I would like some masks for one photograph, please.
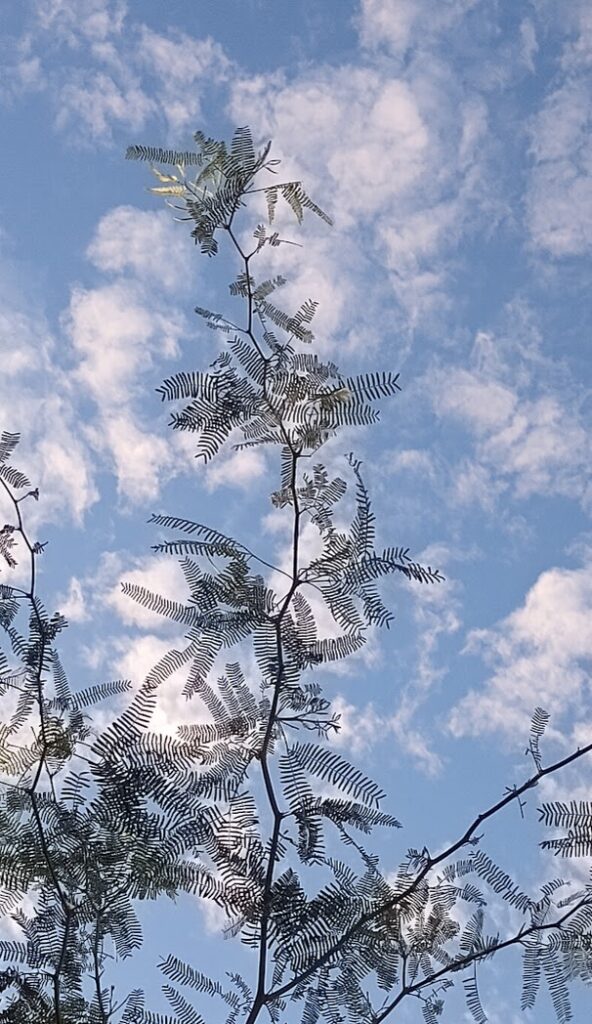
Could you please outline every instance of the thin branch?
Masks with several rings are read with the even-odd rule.
[[[474,818],[459,839],[452,843],[439,854],[433,857],[427,857],[422,868],[411,883],[402,891],[376,909],[362,914],[354,924],[323,954],[290,981],[269,993],[269,999],[280,998],[307,979],[345,947],[350,940],[364,927],[387,910],[394,908],[413,894],[421,883],[435,866],[447,860],[463,847],[472,842],[481,825],[538,784],[541,779],[560,770],[592,752],[592,742],[562,759],[537,772],[519,787],[514,788],[497,802]]]
[[[592,899],[584,898],[575,904],[559,918],[551,922],[530,926],[521,930],[513,936],[504,940],[493,943],[485,949],[479,950],[458,958],[417,982],[406,985],[403,981],[403,986],[397,997],[382,1010],[375,1019],[375,1024],[380,1024],[407,996],[416,994],[422,989],[432,985],[442,978],[451,973],[456,973],[502,950],[524,942],[527,937],[533,934],[561,929],[563,925],[569,918],[583,907],[592,905]]]

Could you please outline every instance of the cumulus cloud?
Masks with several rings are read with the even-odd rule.
[[[118,281],[112,284],[90,289],[74,288],[68,310],[64,318],[64,324],[80,362],[77,371],[77,376],[100,404],[117,405],[128,397],[141,370],[145,368],[159,352],[166,357],[177,353],[182,324],[178,317],[168,315],[149,305],[142,290],[129,281]]]
[[[128,205],[114,208],[101,218],[87,252],[87,256],[95,266],[104,272],[118,274],[131,272],[135,276],[150,284],[172,292],[184,290],[189,282],[193,267],[191,247],[187,243],[186,233],[176,224],[168,211],[145,211]]]
[[[338,213],[340,225],[364,215],[376,215],[385,203],[415,183],[425,169],[430,137],[415,94],[404,80],[384,75],[370,67],[339,67],[334,69],[315,71],[292,82],[276,83],[276,89],[268,88],[272,83],[262,78],[238,80],[232,90],[231,109],[239,121],[249,110],[256,119],[260,131],[273,136],[277,148],[295,154],[322,178],[326,172],[333,207]],[[372,188],[360,188],[361,182],[372,182]]]
[[[97,610],[111,609],[125,626],[133,626],[149,631],[162,630],[171,632],[171,620],[150,610],[123,593],[121,585],[123,581],[146,589],[174,601],[185,602],[188,596],[187,586],[177,560],[173,558],[152,555],[139,557],[124,552],[105,552],[93,574],[83,580],[81,586],[87,602],[91,602]]]
[[[427,0],[361,0],[361,11],[357,21],[363,45],[372,48],[385,46],[396,56],[403,57],[408,49],[414,44],[424,44],[428,38],[432,38],[455,24],[475,5],[476,0],[450,0],[446,3],[436,7]]]
[[[232,486],[247,490],[251,488],[254,482],[263,476],[267,467],[266,459],[262,451],[257,449],[248,449],[243,451],[231,452],[221,455],[206,471],[205,483],[208,490],[212,491],[221,486]]]
[[[1,428],[23,432],[26,469],[41,489],[42,500],[33,518],[53,519],[67,510],[77,524],[99,497],[96,484],[97,454],[108,463],[116,476],[119,494],[128,502],[140,503],[157,497],[162,483],[190,463],[183,448],[149,428],[137,398],[148,382],[151,388],[159,381],[161,364],[178,355],[180,342],[188,327],[184,317],[171,302],[172,296],[189,285],[191,248],[164,211],[144,212],[125,205],[110,211],[101,219],[86,254],[96,267],[113,278],[92,288],[72,287],[70,303],[60,319],[63,335],[59,344],[40,313],[37,317],[26,310],[18,295],[6,297],[0,319],[0,331],[6,342],[3,351],[0,396],[8,413]],[[79,397],[92,397],[96,415],[85,415],[83,427],[75,425],[80,417]],[[68,359],[59,359],[65,349]]]
[[[355,754],[363,753],[375,747],[385,736],[388,730],[384,717],[378,714],[372,704],[368,704],[364,707],[357,706],[348,702],[343,696],[339,695],[332,701],[332,711],[339,715],[339,732],[330,735],[331,740],[336,746],[345,748]]]
[[[590,492],[584,472],[590,457],[590,437],[576,415],[570,414],[557,397],[549,395],[531,400],[524,399],[511,415],[486,429],[484,422],[491,421],[489,414],[459,400],[441,404],[440,413],[452,413],[465,420],[482,438],[477,447],[477,456],[480,466],[471,468],[471,475],[478,481],[484,465],[494,473],[494,489],[500,488],[500,479],[510,481],[519,500],[534,494],[558,494],[579,499],[587,507],[590,501]],[[477,378],[472,383],[470,398],[481,398],[485,408],[491,394],[491,385]],[[453,374],[449,379],[449,385],[453,390],[456,382]]]
[[[236,123],[250,122],[259,136],[273,138],[275,151],[285,160],[282,172],[287,178],[302,177],[313,194],[336,219],[331,249],[314,253],[309,244],[297,270],[299,288],[303,291],[300,276],[307,267],[311,281],[334,276],[347,298],[332,328],[337,338],[346,329],[354,339],[353,323],[358,324],[357,348],[377,331],[364,330],[363,313],[373,320],[373,288],[361,290],[360,284],[374,278],[374,259],[390,269],[389,294],[380,295],[381,306],[398,303],[404,324],[415,326],[449,307],[451,258],[461,240],[488,210],[490,222],[494,216],[491,184],[486,171],[488,148],[488,112],[484,99],[467,93],[452,71],[438,62],[399,69],[367,59],[355,65],[308,69],[291,79],[278,74],[238,77],[231,87],[230,110]],[[348,246],[347,257],[342,259],[344,242]],[[290,256],[296,265],[299,254]]]
[[[63,325],[70,339],[78,363],[73,375],[93,398],[97,409],[97,420],[88,424],[86,434],[93,446],[109,458],[117,477],[119,492],[127,499],[135,503],[156,497],[162,482],[174,471],[176,462],[169,440],[161,437],[144,426],[144,416],[136,409],[135,396],[155,362],[177,355],[179,341],[184,329],[184,319],[172,309],[159,307],[153,295],[151,301],[140,283],[119,279],[113,283],[91,289],[74,288],[69,307],[63,318]],[[114,251],[104,244],[104,235],[101,242],[94,242],[94,258],[115,261]],[[136,258],[137,269],[145,270],[144,262]]]
[[[581,718],[589,702],[589,676],[592,659],[592,630],[590,626],[592,607],[592,564],[588,563],[580,568],[570,569],[555,567],[541,573],[528,592],[522,605],[490,628],[473,630],[468,637],[464,652],[479,655],[492,670],[483,687],[468,693],[452,711],[449,723],[452,733],[457,736],[496,732],[522,737],[527,734],[529,721],[535,706],[540,705],[550,712],[555,725],[563,724],[574,716]]]
[[[110,660],[112,669],[119,677],[131,679],[135,686],[139,684],[172,647],[181,650],[187,645],[182,636],[167,641],[160,636],[150,633],[139,636],[119,636],[113,640]],[[150,729],[156,732],[175,736],[179,725],[207,721],[208,715],[203,704],[197,699],[189,700],[181,694],[187,677],[187,669],[178,669],[160,685],[156,707],[150,722]]]
[[[450,308],[450,258],[464,234],[490,207],[485,173],[488,114],[484,99],[465,91],[460,79],[439,59],[394,69],[374,60],[373,48],[385,42],[400,53],[417,40],[429,48],[473,7],[471,0],[456,0],[434,13],[433,5],[397,0],[364,0],[357,24],[367,55],[358,65],[304,70],[290,80],[281,73],[249,75],[234,68],[220,45],[209,38],[195,38],[174,29],[162,34],[128,16],[124,5],[101,0],[86,0],[85,17],[78,22],[72,0],[48,0],[39,7],[38,31],[69,44],[71,62],[63,75],[53,69],[50,90],[56,101],[59,124],[86,140],[108,140],[115,126],[138,132],[155,116],[165,119],[172,140],[201,118],[200,105],[205,83],[229,87],[229,111],[235,123],[251,123],[259,134],[274,137],[276,150],[291,154],[284,167],[290,177],[302,174],[313,191],[320,184],[338,221],[339,245],[308,243],[305,261],[299,263],[293,290],[321,300],[318,330],[355,347],[373,342],[379,299],[398,302],[404,323],[414,326]],[[378,253],[391,272],[391,294],[379,296],[361,285]]]
[[[41,427],[42,433],[38,438],[35,448],[34,464],[39,467],[34,479],[39,484],[42,495],[41,505],[44,515],[58,522],[60,509],[69,508],[76,525],[82,525],[85,513],[100,498],[95,481],[96,469],[92,455],[77,429],[75,415],[69,405],[55,398],[49,398],[43,405],[41,415],[36,404],[37,430]]]
[[[95,670],[108,671],[115,677],[130,679],[136,688],[161,659],[172,649],[183,651],[187,645],[184,627],[147,608],[124,593],[121,586],[122,582],[141,587],[168,600],[185,604],[189,599],[188,587],[177,559],[158,555],[136,556],[124,551],[104,552],[94,572],[78,581],[76,589],[90,614],[96,619],[107,612],[115,614],[116,622],[104,619],[100,646],[89,646],[84,653],[86,662]],[[150,723],[151,730],[175,735],[178,725],[209,720],[209,713],[201,700],[196,697],[189,700],[183,693],[188,673],[188,665],[174,671],[159,687],[156,708]],[[213,668],[212,676],[221,674],[225,663],[230,657],[225,649]],[[104,722],[111,718],[118,708],[113,706],[107,710]],[[235,650],[231,660],[237,660]]]
[[[150,30],[146,25],[140,25],[134,58],[138,67],[156,78],[158,103],[172,133],[177,133],[188,128],[194,128],[202,117],[201,94],[204,85],[223,81],[231,70],[231,64],[222,47],[211,38],[197,39],[179,31],[171,32],[166,36]]]
[[[177,458],[168,440],[149,430],[139,428],[131,415],[120,415],[112,414],[105,421],[102,429],[92,433],[97,447],[106,450],[110,455],[118,484],[118,492],[135,503],[142,503],[155,499],[159,494],[162,484],[178,470]]]
[[[448,387],[439,395],[438,408],[439,412],[455,415],[467,421],[479,435],[486,435],[492,431],[506,425],[511,418],[517,404],[517,397],[510,389],[478,373],[459,369],[453,375]]]

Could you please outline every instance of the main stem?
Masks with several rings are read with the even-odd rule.
[[[282,623],[299,583],[299,550],[301,510],[298,501],[297,485],[298,453],[292,450],[292,466],[290,488],[293,504],[292,575],[290,587],[284,598],[275,622],[277,658],[276,680],[260,757],[264,785],[273,822],[263,896],[263,908],[260,932],[257,988],[252,1006],[245,1024],[254,1024],[267,999],[266,980],[268,953],[268,941],[274,873],[280,839],[283,815],[278,802],[269,763],[270,748],[277,722],[278,705],[284,680],[285,667],[282,630]]]
[[[263,892],[258,958],[257,983],[253,1004],[246,1020],[246,1024],[254,1024],[267,1000],[267,976],[269,933],[272,894],[275,869],[281,835],[281,827],[284,816],[277,797],[270,765],[270,753],[277,723],[279,703],[285,676],[285,662],[282,629],[283,620],[300,583],[299,570],[300,525],[302,512],[299,502],[298,487],[298,464],[301,454],[294,446],[285,425],[276,410],[271,407],[287,447],[291,453],[291,469],[289,489],[291,495],[293,512],[290,586],[281,603],[281,607],[274,621],[276,636],[277,666],[272,699],[261,749],[260,762],[266,796],[273,823],[269,846],[268,859]],[[249,338],[264,364],[263,397],[266,401],[266,370],[269,360],[265,355],[254,332],[254,305],[250,261],[254,253],[245,254],[232,228],[233,214],[226,228],[230,238],[244,265],[247,291],[247,323],[244,332]]]

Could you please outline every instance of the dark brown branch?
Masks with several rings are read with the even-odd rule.
[[[435,857],[427,857],[423,866],[414,879],[407,887],[379,908],[361,915],[356,923],[349,928],[331,948],[288,983],[269,993],[269,999],[280,998],[307,979],[345,947],[350,940],[365,926],[386,911],[392,909],[411,896],[433,868],[447,860],[463,847],[472,842],[481,825],[494,816],[530,789],[535,788],[541,779],[566,767],[592,751],[592,742],[562,759],[540,770],[520,786],[512,790],[497,802],[475,817],[460,838],[451,844]]]
[[[510,938],[491,944],[485,949],[476,951],[456,959],[419,981],[408,985],[404,981],[401,990],[393,1001],[382,1009],[374,1019],[374,1024],[380,1024],[407,996],[419,994],[420,990],[432,985],[449,974],[458,972],[502,950],[524,942],[530,935],[547,931],[560,930],[565,922],[575,913],[584,906],[592,904],[592,898],[584,898],[575,904],[563,915],[554,921],[530,926],[521,930]]]

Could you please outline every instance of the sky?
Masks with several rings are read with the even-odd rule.
[[[183,437],[173,436],[154,388],[175,369],[203,367],[215,356],[215,340],[192,313],[195,304],[221,309],[233,271],[228,261],[199,258],[186,229],[153,197],[147,167],[123,161],[131,143],[189,148],[194,129],[221,138],[247,123],[258,141],[270,140],[287,176],[298,178],[335,220],[333,229],[307,219],[296,246],[280,250],[288,300],[319,299],[318,349],[349,372],[383,368],[400,372],[401,394],[384,406],[380,426],[346,436],[362,460],[385,543],[409,545],[415,557],[441,568],[447,581],[431,590],[397,582],[388,592],[397,621],[346,668],[324,679],[343,716],[338,745],[388,790],[388,809],[404,823],[403,839],[383,841],[382,858],[396,864],[407,846],[440,845],[530,769],[524,753],[531,713],[540,704],[551,713],[547,753],[553,760],[592,738],[590,668],[592,658],[591,387],[589,264],[592,245],[592,10],[583,0],[170,0],[22,0],[0,9],[0,429],[22,432],[19,462],[42,491],[31,525],[48,546],[40,579],[45,601],[68,615],[62,653],[75,686],[124,675],[136,683],[176,636],[170,625],[123,598],[122,578],[183,598],[178,566],[149,552],[157,537],[145,520],[159,510],[201,519],[282,556],[283,528],[267,499],[275,481],[273,461],[260,453],[226,454],[204,470]],[[512,809],[487,840],[502,862],[539,881],[553,870],[535,850],[540,834],[532,801],[524,824]],[[492,968],[483,997],[492,1021],[553,1020],[544,998],[533,1015],[520,1013],[509,959]],[[217,921],[187,906],[188,929],[206,964],[217,941]],[[167,911],[146,910],[147,956],[176,935]],[[187,711],[175,677],[163,692],[157,725],[170,730]],[[590,792],[591,768],[582,766],[548,786],[555,797]],[[244,953],[226,945],[223,956],[240,960]],[[415,1005],[400,1020],[420,1019]]]

